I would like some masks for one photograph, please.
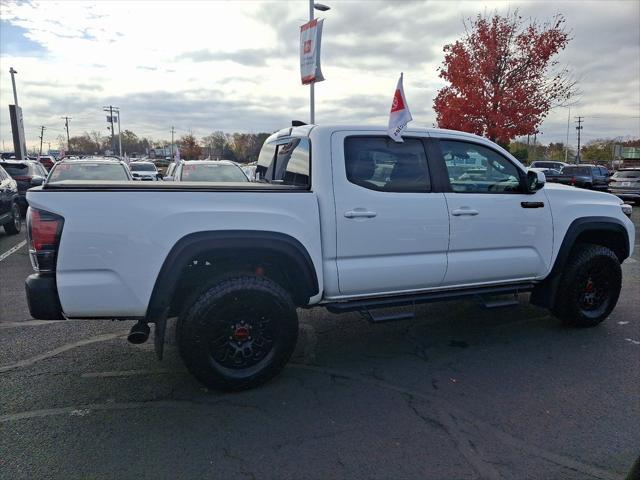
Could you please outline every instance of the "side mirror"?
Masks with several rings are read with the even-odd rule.
[[[529,193],[533,193],[539,190],[543,187],[546,182],[546,179],[544,173],[530,170],[527,173],[527,189]]]
[[[39,176],[33,176],[30,182],[31,187],[32,185],[33,187],[42,185],[44,181],[44,178]]]

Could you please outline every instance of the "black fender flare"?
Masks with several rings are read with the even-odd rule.
[[[204,231],[192,233],[183,237],[174,245],[165,259],[156,280],[147,309],[145,321],[156,324],[155,335],[155,346],[158,357],[162,358],[167,315],[170,307],[172,298],[182,271],[189,260],[200,253],[214,249],[245,249],[249,250],[258,249],[285,255],[301,274],[301,288],[305,295],[304,303],[319,292],[319,286],[316,270],[309,254],[305,247],[296,239],[289,235],[277,232],[246,230],[229,230],[225,231]]]
[[[624,240],[621,251],[617,252],[621,262],[629,256],[629,239],[627,230],[622,222],[618,219],[611,217],[591,216],[576,219],[570,224],[563,239],[550,274],[539,284],[535,288],[531,297],[531,303],[542,307],[549,308],[554,304],[557,287],[566,263],[577,239],[583,234],[592,231],[600,231],[611,232],[623,236]]]

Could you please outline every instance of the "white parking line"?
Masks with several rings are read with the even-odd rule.
[[[19,368],[30,366],[39,361],[56,356],[69,350],[79,347],[89,345],[94,343],[107,341],[121,337],[125,337],[128,332],[119,332],[119,333],[99,335],[94,337],[87,338],[79,341],[63,345],[53,350],[39,354],[33,357],[22,360],[12,364],[4,365],[0,366],[0,373],[2,373]]]
[[[4,260],[5,259],[13,253],[21,248],[26,245],[27,241],[23,239],[23,241],[19,243],[7,251],[1,254],[0,255],[0,261]]]

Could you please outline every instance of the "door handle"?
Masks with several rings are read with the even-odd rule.
[[[521,202],[521,207],[524,208],[543,208],[544,206],[544,202]]]
[[[462,208],[454,210],[450,213],[454,216],[475,216],[479,214],[479,211],[478,211],[474,209],[465,208]]]
[[[351,210],[344,213],[345,218],[372,218],[377,216],[377,213],[372,211],[363,210],[355,209],[356,210]]]

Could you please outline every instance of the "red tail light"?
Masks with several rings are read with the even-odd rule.
[[[571,178],[570,183],[571,185],[575,185],[576,181],[576,177],[575,176]]]
[[[29,208],[27,215],[27,229],[29,244],[29,250],[31,262],[34,270],[41,272],[51,272],[55,271],[57,256],[61,234],[64,223],[64,219],[60,216],[47,211]]]

